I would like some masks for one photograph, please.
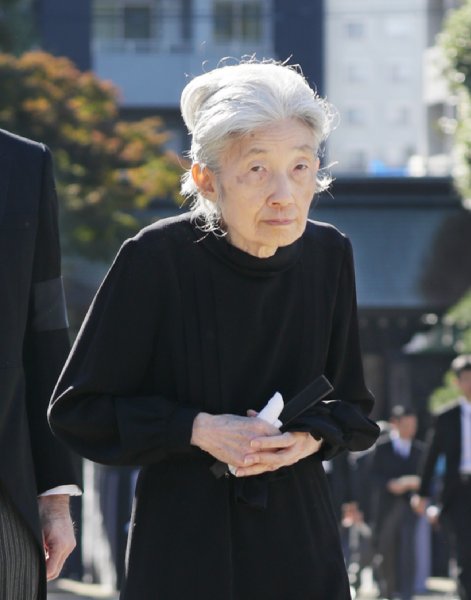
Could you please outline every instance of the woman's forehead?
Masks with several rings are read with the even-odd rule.
[[[285,151],[296,153],[300,153],[315,154],[316,150],[314,132],[306,125],[297,120],[291,119],[272,123],[262,127],[257,128],[243,135],[236,136],[229,140],[222,152],[224,158],[232,160],[237,159],[248,159],[259,156],[267,155],[278,150],[281,145]]]

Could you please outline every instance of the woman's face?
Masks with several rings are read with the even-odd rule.
[[[207,169],[201,172],[200,189],[209,200],[218,201],[229,242],[243,251],[258,257],[267,257],[273,255],[279,247],[291,244],[302,235],[305,229],[310,205],[316,188],[316,179],[319,163],[316,153],[314,136],[311,130],[298,120],[290,119],[255,130],[250,134],[230,142],[223,153],[219,173],[216,175]]]

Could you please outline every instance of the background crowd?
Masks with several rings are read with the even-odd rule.
[[[468,598],[470,593],[470,557],[468,541],[471,530],[470,502],[471,460],[471,419],[469,415],[471,396],[471,355],[457,357],[452,364],[459,396],[456,402],[448,406],[437,416],[434,424],[430,429],[425,443],[416,438],[418,423],[417,415],[411,408],[400,405],[393,407],[389,421],[382,423],[382,433],[376,445],[366,452],[341,456],[326,466],[331,483],[344,543],[344,548],[352,583],[360,587],[362,569],[370,566],[382,597],[409,600],[416,594],[425,593],[427,577],[433,576],[456,576],[460,598]]]

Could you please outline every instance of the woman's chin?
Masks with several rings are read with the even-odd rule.
[[[277,235],[273,237],[272,241],[272,245],[278,247],[283,247],[288,246],[292,244],[301,237],[302,233],[297,230],[293,231],[289,231],[280,231]]]

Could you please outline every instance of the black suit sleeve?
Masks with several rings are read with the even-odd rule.
[[[427,435],[426,449],[422,459],[421,470],[421,484],[419,490],[419,495],[425,497],[429,497],[431,492],[430,488],[435,469],[435,466],[439,456],[443,452],[444,444],[444,436],[447,434],[442,425],[443,420],[438,417]]]
[[[47,409],[52,391],[65,361],[69,348],[64,295],[62,287],[58,222],[58,207],[53,172],[52,160],[49,150],[42,148],[42,158],[43,165],[38,210],[38,219],[30,293],[28,320],[25,333],[24,350],[24,362],[26,389],[26,401],[30,434],[38,490],[39,494],[58,485],[80,484],[78,461],[51,432],[47,420]],[[36,152],[32,159],[37,159]]]

